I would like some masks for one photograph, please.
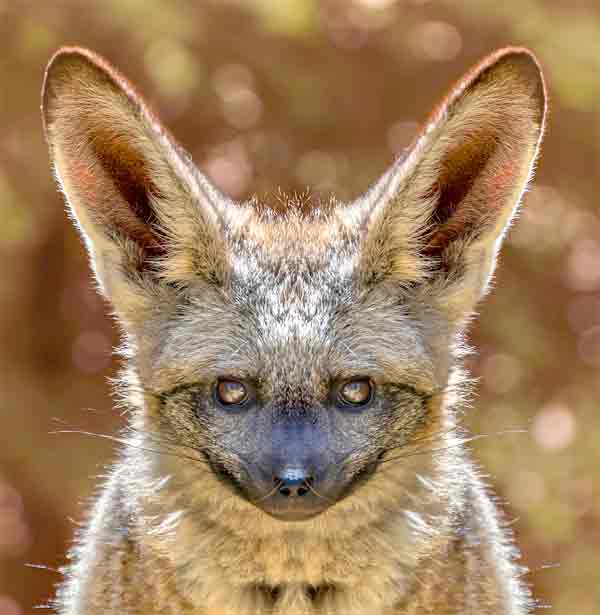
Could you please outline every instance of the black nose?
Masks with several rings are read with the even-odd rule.
[[[298,468],[288,468],[281,472],[279,476],[274,476],[274,482],[279,485],[278,494],[284,497],[300,497],[304,496],[310,492],[310,487],[314,479],[304,469]]]

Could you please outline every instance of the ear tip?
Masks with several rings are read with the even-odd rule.
[[[508,45],[510,46],[503,47],[496,50],[487,56],[487,58],[490,64],[497,62],[504,59],[511,58],[527,62],[536,66],[539,68],[539,62],[535,53],[530,49],[526,47]]]
[[[57,51],[52,56],[48,63],[48,68],[54,65],[57,65],[63,62],[76,61],[80,61],[89,62],[97,64],[102,61],[99,55],[87,48],[78,46],[65,45],[57,49]]]
[[[58,49],[51,58],[46,67],[44,81],[43,92],[48,91],[48,87],[51,83],[68,79],[82,70],[86,70],[90,72],[100,72],[105,74],[112,72],[108,62],[90,50],[82,47],[70,46],[65,46]]]
[[[77,46],[63,46],[56,51],[49,61],[46,67],[42,89],[42,116],[46,133],[51,122],[55,106],[59,104],[58,100],[62,94],[74,94],[84,92],[90,85],[94,84],[124,93],[128,98],[134,98],[134,90],[125,77],[118,72],[108,61],[98,54],[86,48]]]
[[[488,56],[490,66],[509,66],[513,73],[532,82],[536,82],[545,87],[543,72],[540,62],[533,51],[525,47],[521,47],[509,46],[498,50]]]
[[[72,46],[63,46],[54,53],[46,66],[42,88],[42,108],[44,121],[47,122],[47,114],[52,107],[53,101],[60,93],[63,88],[76,78],[84,75],[102,74],[106,77],[110,73],[109,64],[99,56],[90,50],[82,47]]]
[[[525,47],[513,46],[508,46],[497,50],[486,57],[473,71],[475,78],[489,72],[503,71],[510,77],[519,81],[523,87],[527,89],[529,94],[537,103],[541,122],[546,112],[547,102],[547,91],[543,71],[536,54],[531,50]]]

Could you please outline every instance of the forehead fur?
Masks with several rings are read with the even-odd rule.
[[[164,335],[155,365],[165,385],[172,385],[172,378],[184,381],[226,374],[257,379],[268,387],[275,383],[289,395],[304,397],[317,393],[326,379],[364,374],[430,388],[432,380],[433,346],[426,339],[435,335],[423,322],[434,323],[436,318],[423,319],[424,306],[420,306],[394,285],[382,285],[375,289],[364,288],[358,274],[361,246],[357,232],[351,232],[332,205],[328,210],[314,210],[307,215],[291,209],[281,215],[268,210],[247,210],[238,217],[227,238],[230,266],[228,285],[219,290],[202,283],[192,291],[188,299],[164,324]]]
[[[253,314],[257,326],[264,329],[264,334],[276,338],[278,343],[291,341],[297,338],[313,338],[316,343],[322,342],[332,313],[339,311],[350,302],[354,294],[353,280],[358,248],[358,242],[328,212],[314,211],[307,216],[294,211],[279,215],[262,210],[243,229],[231,238],[231,272],[229,293],[233,302]]]

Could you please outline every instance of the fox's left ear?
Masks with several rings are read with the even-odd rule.
[[[494,269],[496,256],[503,235],[516,209],[532,173],[543,132],[546,109],[545,87],[539,66],[534,56],[525,49],[507,48],[492,54],[463,77],[432,115],[409,153],[392,167],[369,192],[346,210],[346,215],[361,225],[364,234],[361,258],[361,274],[367,286],[386,279],[412,288],[443,309],[452,323],[458,327],[471,312],[486,289]]]

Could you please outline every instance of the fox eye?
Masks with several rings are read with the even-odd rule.
[[[217,382],[215,393],[217,401],[224,406],[239,406],[244,404],[248,400],[249,396],[247,387],[242,383],[238,381],[225,379],[222,379]]]
[[[366,378],[357,378],[345,382],[340,387],[337,394],[337,398],[342,405],[358,407],[368,405],[372,399],[373,393],[373,385],[370,379]]]

